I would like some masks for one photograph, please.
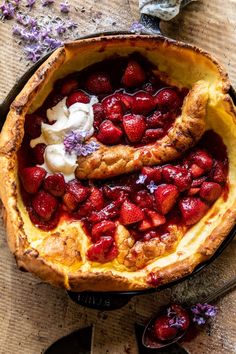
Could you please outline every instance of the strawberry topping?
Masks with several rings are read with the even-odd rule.
[[[125,225],[136,223],[144,219],[144,215],[142,210],[137,206],[134,204],[127,201],[125,201],[122,205],[121,207],[120,214],[121,223]]]
[[[112,85],[111,84],[109,75],[105,73],[99,72],[101,73],[94,73],[90,75],[89,76],[86,81],[85,85],[86,89],[92,93],[93,94],[99,95],[100,94],[106,94],[111,93],[112,89]]]
[[[180,210],[186,225],[193,225],[195,224],[204,216],[208,209],[208,207],[201,199],[193,197],[187,197],[180,200],[179,205]]]
[[[21,170],[21,174],[20,175],[23,186],[27,193],[33,194],[36,193],[39,189],[43,181],[45,176],[46,176],[46,172],[43,168],[35,166],[36,167],[26,167]]]
[[[132,143],[136,143],[140,141],[141,140],[146,128],[146,125],[144,117],[141,115],[127,115],[123,117],[123,126],[126,134],[128,138]]]
[[[124,73],[121,80],[122,84],[124,84],[125,87],[130,88],[138,87],[138,86],[142,85],[145,80],[146,76],[144,71],[139,63],[134,60],[130,60],[128,63]]]
[[[179,194],[178,190],[176,186],[171,184],[164,184],[158,186],[154,193],[155,197],[157,210],[162,214],[166,214],[172,209],[176,202],[179,195]]]
[[[97,139],[104,144],[108,145],[112,145],[117,144],[120,140],[123,134],[121,129],[120,129],[116,126],[110,121],[108,120],[106,120],[100,125],[99,130],[97,135]]]
[[[43,191],[40,191],[33,197],[32,204],[34,211],[44,220],[50,220],[53,215],[55,212],[58,206],[58,202],[56,198],[50,194],[42,190]]]

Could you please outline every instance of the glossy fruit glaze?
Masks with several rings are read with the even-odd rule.
[[[31,220],[35,225],[43,230],[51,230],[57,226],[60,220],[82,220],[86,233],[92,242],[87,254],[89,259],[103,263],[110,261],[117,256],[115,234],[118,222],[124,225],[130,232],[134,239],[145,242],[153,238],[164,239],[170,235],[171,225],[184,225],[188,228],[198,222],[222,193],[227,193],[227,175],[228,165],[226,149],[220,137],[212,131],[207,131],[196,147],[187,153],[182,159],[166,165],[153,167],[144,167],[140,172],[101,181],[80,181],[76,179],[66,183],[62,174],[47,175],[44,169],[37,165],[43,157],[41,147],[31,149],[25,140],[19,152],[19,171],[22,187],[22,196]]]
[[[80,73],[76,73],[56,82],[53,90],[41,108],[31,116],[27,116],[26,128],[26,132],[32,135],[37,135],[37,123],[41,124],[41,121],[47,122],[46,110],[54,106],[65,97],[67,97],[66,103],[68,108],[76,102],[85,103],[89,103],[91,96],[95,95],[99,101],[93,105],[95,135],[98,141],[106,145],[126,144],[138,146],[154,142],[165,135],[168,131],[181,111],[183,100],[188,91],[186,88],[180,90],[176,87],[171,87],[162,81],[155,73],[155,67],[144,58],[138,55],[135,55],[128,58],[115,58],[93,65]],[[31,120],[36,120],[33,129]]]

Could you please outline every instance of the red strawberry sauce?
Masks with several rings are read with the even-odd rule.
[[[183,99],[187,91],[169,87],[153,74],[153,66],[144,59],[138,57],[114,59],[95,65],[79,74],[73,74],[56,83],[54,89],[40,109],[35,113],[26,117],[25,136],[18,157],[22,196],[32,222],[43,230],[53,230],[61,220],[82,220],[85,230],[92,243],[87,254],[89,260],[104,263],[112,260],[117,257],[116,230],[118,221],[128,229],[135,240],[146,242],[152,238],[165,238],[170,232],[170,225],[176,224],[190,227],[199,221],[222,193],[227,199],[227,182],[228,164],[226,148],[220,137],[212,131],[207,131],[195,148],[185,154],[182,159],[163,166],[145,167],[140,171],[108,180],[94,181],[90,180],[84,181],[74,180],[66,183],[62,174],[46,175],[38,164],[42,164],[45,146],[41,145],[33,149],[30,148],[30,140],[40,135],[40,123],[47,122],[46,110],[56,104],[67,95],[67,106],[77,102],[88,102],[90,95],[97,95],[99,102],[94,105],[94,125],[96,138],[105,145],[121,144],[139,145],[151,143],[164,136],[181,110]]]

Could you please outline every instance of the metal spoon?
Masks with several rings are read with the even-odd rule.
[[[183,337],[184,337],[188,329],[187,329],[183,331],[179,331],[179,333],[176,337],[171,340],[167,342],[158,341],[158,339],[154,338],[153,334],[153,327],[156,320],[159,317],[163,314],[163,311],[161,311],[152,318],[145,327],[142,338],[142,343],[144,347],[151,349],[160,349],[166,347],[167,347],[178,341]],[[219,297],[223,295],[235,287],[236,283],[236,277],[234,277],[223,285],[223,286],[214,292],[201,301],[201,303],[209,303],[216,300]],[[185,307],[186,311],[187,310],[192,306],[187,306],[189,307]]]

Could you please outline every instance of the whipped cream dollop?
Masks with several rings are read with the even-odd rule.
[[[40,165],[50,174],[59,172],[63,173],[66,181],[76,178],[74,173],[78,165],[77,162],[77,156],[74,152],[68,154],[63,143],[66,135],[73,131],[80,133],[86,132],[86,140],[94,134],[93,121],[94,123],[93,104],[98,103],[97,97],[92,96],[88,104],[80,103],[78,102],[67,108],[66,103],[66,97],[62,100],[55,106],[47,110],[47,117],[50,122],[55,122],[52,124],[41,123],[41,134],[38,138],[31,140],[30,145],[33,149],[38,143],[43,143],[47,145],[44,154],[44,164]]]

